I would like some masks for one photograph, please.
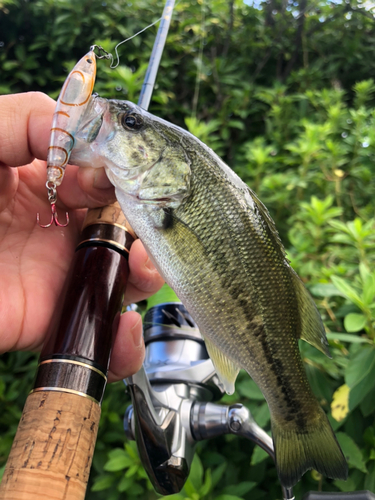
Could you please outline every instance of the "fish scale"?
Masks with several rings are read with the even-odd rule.
[[[236,328],[240,346],[232,339],[230,343],[235,352],[228,353],[232,358],[236,359],[238,348],[246,348],[250,354],[241,363],[241,367],[251,373],[251,363],[261,364],[257,359],[256,353],[259,343],[253,346],[250,338],[250,342],[244,342],[247,330],[252,329],[247,326],[257,314],[257,310],[268,310],[266,302],[270,301],[274,297],[283,293],[282,288],[279,284],[286,280],[279,280],[274,271],[271,275],[267,272],[270,268],[268,261],[275,255],[271,245],[264,247],[264,242],[267,241],[262,221],[254,224],[254,218],[250,220],[246,211],[241,222],[244,227],[247,223],[250,227],[243,230],[247,235],[253,233],[254,237],[241,238],[242,234],[236,235],[234,231],[230,229],[234,225],[225,223],[226,215],[232,215],[239,217],[238,205],[235,195],[232,199],[220,204],[222,208],[228,207],[229,213],[224,211],[217,215],[212,209],[204,216],[211,221],[211,229],[210,234],[217,234],[212,228],[213,219],[216,218],[215,225],[222,233],[229,233],[231,238],[226,238],[228,244],[226,250],[226,258],[215,260],[215,268],[220,267],[222,277],[234,288],[242,291],[240,298],[229,307],[236,312],[240,307],[244,312],[246,323],[241,325],[238,319],[234,324],[231,317],[228,325]],[[175,211],[177,217],[188,225],[197,235],[201,241],[207,241],[208,252],[218,254],[222,243],[212,238],[205,238],[205,234],[200,232],[200,225],[194,224],[194,216],[195,208],[194,203],[187,202]],[[285,327],[284,301],[278,300],[278,308],[272,307],[272,315],[263,319],[265,326],[269,323],[270,328],[276,329],[287,334],[290,329]],[[203,198],[206,202],[201,206],[206,207],[210,205],[210,200],[207,195],[207,190],[202,187],[208,182],[212,190],[214,184],[207,179],[205,184],[199,173],[204,171],[197,165],[192,177],[196,179],[197,193],[193,188],[191,197],[199,200]],[[258,274],[252,278],[252,291],[242,280],[237,280],[243,270],[248,277],[248,267],[253,268],[258,267]],[[226,330],[228,321],[226,316],[222,320],[214,323],[213,331],[204,330],[206,336],[211,338],[217,336],[223,338],[216,332],[222,324]],[[240,263],[237,258],[233,265],[227,267],[227,263],[232,259],[233,251],[231,247],[235,247],[236,253],[242,257]],[[220,197],[216,184],[215,197],[219,200],[228,196],[228,190],[225,184]],[[267,400],[271,400],[271,395],[267,394],[267,384],[259,380],[258,383],[265,394]],[[282,271],[285,264],[276,266]],[[258,258],[259,253],[263,254],[263,259]],[[229,300],[224,300],[227,309]],[[255,224],[258,231],[252,230]],[[292,347],[297,348],[295,340]],[[222,286],[218,292],[222,295]],[[249,297],[257,299],[249,301]],[[270,287],[270,281],[275,285]],[[225,309],[220,313],[225,315]],[[300,359],[299,353],[295,358]],[[259,272],[260,267],[264,272]],[[264,259],[265,255],[269,259]],[[266,341],[267,335],[264,335]]]
[[[313,468],[331,478],[346,479],[347,465],[325,414],[309,386],[298,347],[298,339],[303,338],[323,352],[329,354],[323,325],[315,304],[289,263],[273,222],[267,210],[257,197],[215,153],[188,132],[156,117],[127,101],[107,101],[96,96],[86,112],[85,122],[101,123],[100,129],[91,142],[80,134],[71,160],[78,165],[105,166],[108,177],[115,186],[117,198],[126,216],[164,279],[174,290],[198,325],[219,376],[227,392],[232,393],[239,368],[245,369],[259,386],[269,404],[277,468],[280,480],[285,487],[292,487],[305,471]],[[132,130],[126,123],[137,123],[137,130]],[[100,108],[103,119],[98,120],[97,112]],[[136,119],[123,121],[129,115]]]

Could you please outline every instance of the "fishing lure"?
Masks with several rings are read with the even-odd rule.
[[[78,129],[92,93],[96,76],[96,56],[92,46],[90,51],[83,57],[78,62],[70,73],[65,81],[58,99],[55,112],[53,118],[51,130],[50,145],[48,149],[47,164],[47,180],[46,185],[48,192],[48,199],[51,205],[52,214],[50,223],[45,225],[40,224],[39,215],[37,213],[37,221],[40,226],[45,228],[50,226],[54,223],[58,226],[63,227],[67,226],[69,222],[69,216],[66,212],[66,224],[61,224],[58,220],[56,208],[57,194],[56,188],[61,184],[64,176],[66,166],[69,160],[75,141],[75,134]]]
[[[56,209],[57,193],[56,189],[62,182],[64,175],[75,141],[75,135],[80,126],[91,96],[96,76],[96,59],[109,59],[111,63],[110,68],[114,69],[119,65],[120,59],[117,50],[119,46],[137,36],[161,20],[163,16],[132,36],[118,43],[115,48],[117,60],[115,65],[113,55],[98,45],[91,46],[89,52],[79,60],[65,81],[58,99],[52,123],[50,141],[47,158],[47,180],[46,185],[52,213],[50,222],[45,225],[40,224],[40,217],[37,213],[37,223],[43,228],[47,228],[54,224],[62,228],[69,224],[69,216],[66,211],[66,224],[59,223]],[[95,55],[96,48],[100,54]]]

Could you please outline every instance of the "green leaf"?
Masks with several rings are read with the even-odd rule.
[[[240,395],[240,396],[248,398],[250,400],[264,400],[264,397],[262,393],[259,388],[253,380],[249,378],[246,378],[246,379],[237,384],[236,388]]]
[[[195,489],[198,492],[202,485],[203,481],[203,476],[204,470],[200,459],[198,455],[196,454],[195,454],[191,467],[189,478]]]
[[[365,282],[370,272],[368,267],[365,263],[361,262],[359,264],[359,270],[362,281]]]
[[[133,479],[125,476],[123,476],[119,483],[117,487],[117,489],[119,492],[123,492],[130,489],[132,487],[133,483]]]
[[[368,490],[372,492],[375,492],[375,462],[371,462],[368,467],[368,473],[365,478],[364,487],[367,491]]]
[[[336,288],[336,286],[331,283],[320,283],[315,285],[311,286],[313,287],[308,288],[312,295],[319,297],[346,296]]]
[[[361,452],[359,448],[352,438],[346,434],[342,432],[336,433],[336,437],[340,445],[349,466],[353,467],[367,474],[367,469]]]
[[[18,60],[23,62],[24,61],[26,57],[26,53],[25,46],[20,44],[17,44],[15,48],[15,54]]]
[[[249,481],[245,481],[235,485],[231,485],[226,487],[223,492],[228,494],[235,495],[239,496],[244,495],[253,489],[257,484],[257,483]]]
[[[128,479],[129,478],[136,474],[140,467],[138,464],[134,464],[126,471],[125,475]]]
[[[139,463],[139,456],[136,443],[135,441],[125,442],[125,448],[126,452],[129,456],[131,458],[135,461],[138,461]],[[112,457],[111,452],[110,455],[111,459]]]
[[[115,479],[115,476],[111,475],[101,475],[96,478],[96,479],[91,489],[93,491],[102,491],[110,488]]]
[[[110,458],[104,467],[104,470],[111,472],[117,471],[130,467],[134,465],[134,461],[128,456],[127,456],[123,450],[117,450],[113,450],[110,455]],[[118,451],[122,453],[113,454],[114,451]]]
[[[327,339],[330,340],[337,340],[350,343],[367,343],[372,344],[371,340],[367,338],[349,334],[348,333],[328,332],[330,333],[326,333]]]
[[[330,387],[328,383],[328,379],[327,374],[316,366],[312,366],[308,363],[305,368],[309,383],[312,389],[315,394],[320,400],[323,399],[329,401],[331,398],[332,392]],[[328,362],[328,358],[323,360],[321,353],[316,350],[307,357],[314,361],[314,356],[316,361],[320,366],[324,366]],[[313,350],[310,345],[306,350],[304,345],[303,349],[304,351]]]
[[[345,375],[345,380],[347,385],[352,388],[365,378],[375,365],[375,349],[371,347],[364,346],[357,351],[352,358],[346,370]]]
[[[347,332],[356,332],[361,331],[364,327],[366,325],[367,321],[366,317],[362,314],[354,313],[349,313],[349,314],[345,316],[344,322],[344,326]]]
[[[16,61],[5,61],[3,64],[3,70],[6,71],[10,71],[19,66],[19,63]]]
[[[270,413],[269,408],[267,402],[264,402],[264,403],[258,406],[257,407],[253,412],[253,416],[256,421],[262,428],[265,427],[270,420]]]
[[[265,451],[259,446],[255,446],[251,459],[251,465],[255,465],[263,461],[269,457],[268,453]]]
[[[144,492],[144,488],[139,484],[133,482],[132,488],[131,491],[131,495],[137,497],[135,496],[142,495]]]
[[[184,486],[184,489],[189,497],[189,498],[194,497],[198,497],[199,499],[198,492],[198,491],[192,482],[190,477],[189,476]]]
[[[340,221],[336,220],[331,220],[330,222],[329,220],[329,225],[338,230],[343,232],[347,234],[350,234],[350,232],[347,226],[347,225]]]
[[[201,488],[200,489],[199,493],[201,497],[205,497],[211,490],[213,486],[212,485],[212,481],[211,470],[209,469],[207,469],[205,473],[205,479],[203,484]]]
[[[222,477],[224,472],[227,467],[227,463],[225,462],[221,464],[211,473],[211,479],[213,487],[215,487]]]
[[[364,474],[360,471],[356,469],[351,471],[349,476],[347,480],[346,481],[340,480],[334,482],[334,483],[341,491],[348,492],[352,492],[361,489],[363,489],[363,478]]]
[[[367,398],[370,392],[375,386],[375,366],[372,369],[363,380],[362,380],[354,387],[350,390],[349,397],[349,406],[350,412],[359,404]]]
[[[375,385],[368,393],[366,398],[362,400],[362,401],[360,405],[360,409],[364,417],[366,417],[370,415],[375,412]]]
[[[342,480],[338,480],[334,481],[335,486],[337,486],[341,491],[346,492],[353,492],[355,489],[355,482],[350,475],[346,481]]]
[[[364,400],[375,385],[375,349],[371,347],[363,346],[354,354],[350,361],[345,373],[345,379],[350,388],[349,399],[349,408],[351,412],[354,408]]]
[[[362,301],[356,291],[351,287],[347,281],[340,277],[339,277],[332,275],[331,278],[333,283],[338,290],[361,309],[362,309],[364,305]]]
[[[20,70],[15,73],[15,74],[18,79],[22,80],[25,84],[30,85],[32,84],[32,77],[30,73],[26,71],[22,71]]]
[[[245,128],[245,126],[244,122],[237,120],[230,120],[228,124],[230,127],[235,128],[242,130],[246,129]]]
[[[374,301],[375,295],[375,274],[369,274],[366,278],[362,278],[363,282],[363,299],[365,304],[368,305],[372,305]]]

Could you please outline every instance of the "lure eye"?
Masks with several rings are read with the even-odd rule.
[[[127,114],[123,116],[122,120],[122,124],[125,129],[132,130],[139,130],[143,125],[143,120],[141,116],[137,114]]]

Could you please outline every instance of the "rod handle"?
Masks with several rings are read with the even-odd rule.
[[[0,500],[84,500],[97,434],[100,416],[100,406],[89,399],[78,395],[62,392],[49,391],[32,393],[28,396],[7,463],[0,487]]]
[[[112,333],[117,329],[117,321],[120,315],[128,272],[127,256],[134,238],[123,214],[117,204],[89,212],[84,227],[67,280],[49,329],[49,336],[44,345],[33,391],[27,399],[9,457],[0,487],[0,500],[83,500],[85,496],[100,418],[100,404],[105,387],[107,370],[112,344]]]

